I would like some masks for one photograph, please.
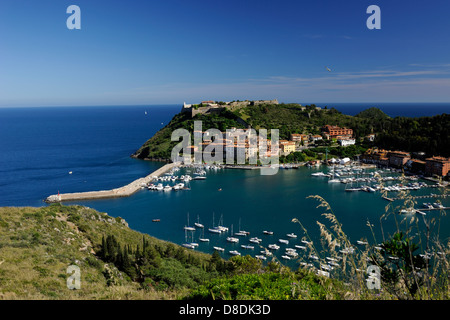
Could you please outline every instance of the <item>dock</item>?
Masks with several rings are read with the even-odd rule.
[[[146,177],[140,178],[124,186],[117,188],[109,190],[92,191],[86,192],[69,193],[65,193],[53,195],[48,196],[44,201],[50,203],[56,202],[100,199],[122,197],[127,197],[131,195],[140,190],[142,186],[147,184],[154,179],[176,167],[180,166],[182,164],[180,162],[176,162],[167,164],[148,175]]]

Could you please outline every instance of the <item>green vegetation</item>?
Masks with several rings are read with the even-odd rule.
[[[410,118],[404,117],[391,118],[377,108],[370,108],[361,112],[355,116],[345,115],[333,108],[327,109],[320,109],[313,105],[303,107],[295,103],[288,104],[254,104],[238,108],[232,112],[224,109],[220,114],[199,114],[191,118],[189,113],[181,113],[176,115],[168,125],[159,131],[140,148],[133,156],[139,158],[156,158],[169,159],[171,150],[179,141],[171,142],[171,132],[178,128],[184,128],[192,132],[195,120],[203,120],[203,129],[216,128],[223,132],[232,127],[243,128],[242,119],[255,129],[279,129],[280,139],[290,140],[291,133],[320,134],[323,126],[329,124],[353,129],[357,147],[335,148],[330,141],[317,142],[318,146],[329,147],[330,156],[340,157],[345,156],[352,157],[365,151],[368,147],[375,146],[386,149],[408,151],[422,151],[430,155],[450,156],[450,136],[447,131],[450,126],[450,114],[444,114],[431,117]],[[311,156],[298,154],[286,159],[279,159],[282,163],[290,160],[297,161],[313,159]],[[375,142],[364,141],[365,136],[375,133]]]

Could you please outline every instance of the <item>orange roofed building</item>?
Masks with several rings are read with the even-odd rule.
[[[447,158],[439,156],[435,156],[430,158],[425,159],[425,173],[432,176],[433,175],[441,176],[443,177],[447,176],[450,170],[450,158]]]
[[[351,138],[353,135],[353,130],[348,128],[343,128],[336,126],[328,125],[326,125],[322,127],[322,131],[327,139],[338,138],[338,137],[345,138]]]

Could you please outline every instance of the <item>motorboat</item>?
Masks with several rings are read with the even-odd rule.
[[[293,238],[297,238],[297,235],[293,233],[289,233],[288,235],[287,233],[287,237]]]
[[[214,246],[213,248],[218,251],[223,252],[225,249],[221,247]]]
[[[263,231],[263,234],[269,235],[273,235],[273,231]]]
[[[289,241],[284,239],[279,239],[278,241],[281,243],[285,244],[289,244]]]

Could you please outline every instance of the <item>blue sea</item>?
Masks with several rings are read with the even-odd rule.
[[[116,217],[120,216],[126,220],[131,228],[159,238],[181,244],[204,236],[211,239],[210,243],[200,243],[198,250],[212,253],[214,245],[224,247],[228,250],[237,249],[243,254],[258,254],[260,249],[248,250],[240,248],[240,244],[248,244],[248,239],[241,238],[239,245],[227,243],[224,235],[208,234],[207,228],[219,224],[220,218],[227,227],[249,231],[251,235],[263,239],[262,246],[277,242],[279,238],[288,239],[285,234],[293,232],[298,235],[298,239],[290,240],[292,248],[305,235],[301,226],[291,220],[296,217],[308,231],[308,235],[320,244],[317,221],[327,223],[322,214],[325,208],[317,208],[318,202],[307,196],[320,195],[329,202],[334,212],[353,242],[365,237],[372,243],[382,242],[382,229],[386,235],[395,231],[395,222],[392,218],[380,220],[388,203],[377,193],[358,192],[354,193],[344,192],[345,186],[341,184],[328,184],[324,178],[311,177],[311,173],[328,169],[303,167],[296,170],[281,170],[275,176],[261,176],[258,170],[246,170],[226,169],[215,171],[209,169],[206,180],[191,181],[191,191],[169,192],[157,192],[142,190],[127,198],[76,202]],[[0,108],[0,206],[45,206],[44,199],[50,194],[108,189],[118,187],[151,173],[165,163],[133,159],[129,156],[180,111],[182,105],[151,105],[143,106],[61,107],[17,108]],[[390,104],[377,104],[389,116],[428,116],[450,112],[450,104],[431,104],[428,108]],[[182,230],[189,220],[190,225],[199,220],[206,228],[205,235],[201,230],[187,234]],[[356,105],[335,105],[343,113],[354,114],[365,109],[368,105],[361,105],[358,110]],[[441,238],[450,237],[450,220],[445,216],[441,223]],[[429,194],[433,189],[414,191],[418,194]],[[263,235],[262,230],[274,231],[274,236]],[[374,225],[374,237],[367,226],[368,222]],[[448,197],[442,204],[450,206]],[[151,221],[156,218],[160,219],[159,224]],[[423,203],[418,199],[418,207]],[[183,171],[176,174],[190,173]]]

